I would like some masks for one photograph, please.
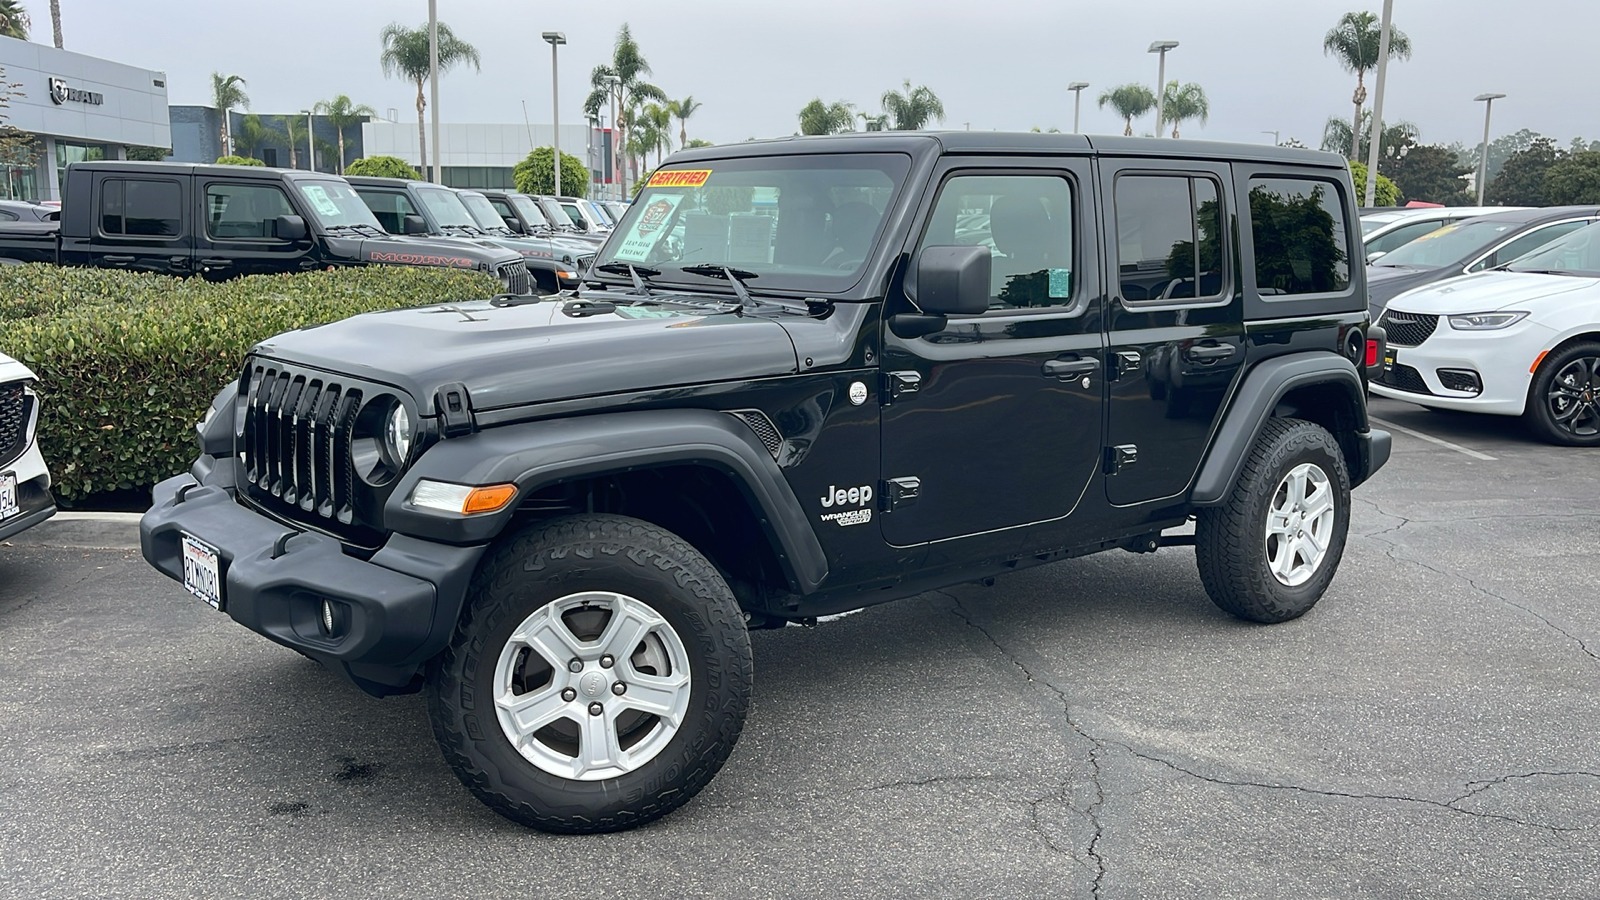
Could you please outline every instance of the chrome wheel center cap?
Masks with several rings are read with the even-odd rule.
[[[580,679],[579,684],[580,690],[584,696],[592,699],[601,697],[607,692],[608,680],[605,676],[598,672],[591,672]]]

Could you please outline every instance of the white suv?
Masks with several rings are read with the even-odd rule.
[[[56,511],[49,489],[51,482],[48,471],[35,439],[40,402],[30,386],[37,378],[27,366],[0,352],[0,541],[51,517]]]
[[[1577,230],[1495,269],[1440,281],[1394,297],[1378,322],[1386,329],[1389,348],[1382,371],[1370,386],[1373,393],[1429,407],[1525,417],[1534,433],[1551,443],[1600,447],[1600,223]]]

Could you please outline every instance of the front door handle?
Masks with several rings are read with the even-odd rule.
[[[1186,357],[1194,361],[1210,361],[1227,359],[1235,354],[1235,348],[1229,344],[1193,345],[1185,351]]]
[[[1098,360],[1091,358],[1052,359],[1043,364],[1043,374],[1049,377],[1056,377],[1064,380],[1081,375],[1091,374],[1098,370],[1100,364]]]

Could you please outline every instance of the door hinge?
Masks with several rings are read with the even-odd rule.
[[[886,480],[881,484],[879,493],[882,511],[890,511],[913,504],[920,495],[920,479],[916,477],[901,477]]]
[[[884,387],[880,394],[881,401],[886,405],[903,396],[907,396],[918,392],[922,383],[922,373],[913,370],[888,372],[884,374]]]
[[[1133,444],[1124,444],[1105,448],[1103,469],[1106,475],[1117,474],[1123,467],[1132,465],[1137,462],[1138,455],[1137,446]]]

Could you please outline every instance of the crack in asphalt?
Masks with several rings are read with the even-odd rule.
[[[1517,780],[1541,777],[1584,777],[1600,779],[1600,773],[1584,771],[1534,771],[1532,772],[1509,774],[1491,780],[1468,782],[1466,792],[1450,801],[1451,805],[1463,802],[1495,787]]]
[[[1401,520],[1399,524],[1374,532],[1361,535],[1386,545],[1385,556],[1396,562],[1409,563],[1433,573],[1463,581],[1473,590],[1523,612],[1539,621],[1552,631],[1564,637],[1576,645],[1580,651],[1596,662],[1600,662],[1600,653],[1595,650],[1582,638],[1564,629],[1545,614],[1527,605],[1481,585],[1471,576],[1438,568],[1420,560],[1397,555],[1404,547],[1396,542],[1384,539],[1383,535],[1393,533],[1413,524],[1439,522],[1444,520],[1411,519],[1385,510],[1374,501],[1364,498],[1354,498],[1372,507],[1380,515]],[[1515,515],[1475,517],[1450,521],[1502,519],[1509,518],[1533,519],[1544,518],[1568,519],[1575,518],[1600,518],[1589,514],[1517,514]]]
[[[946,591],[933,591],[949,599],[953,605],[953,611],[966,625],[979,633],[1009,662],[1022,674],[1026,681],[1045,689],[1054,695],[1060,703],[1065,721],[1072,730],[1091,744],[1089,756],[1090,768],[1089,778],[1095,790],[1095,799],[1082,813],[1094,831],[1085,851],[1092,862],[1095,874],[1091,884],[1091,896],[1098,898],[1107,869],[1105,859],[1098,850],[1104,831],[1099,812],[1106,799],[1105,791],[1100,781],[1101,772],[1099,756],[1104,749],[1102,740],[1086,731],[1072,716],[1070,700],[1064,691],[1046,679],[1036,677],[1032,671],[1012,654],[982,625],[976,621],[958,597]],[[1063,803],[1071,803],[1066,796],[1070,778],[1062,783],[1060,796]],[[1034,807],[1035,830],[1044,836],[1037,823],[1037,803]],[[1053,841],[1045,837],[1047,845],[1059,850]]]

